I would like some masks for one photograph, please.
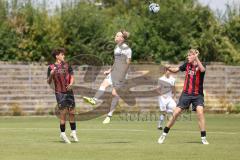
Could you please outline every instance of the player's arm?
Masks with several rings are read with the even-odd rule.
[[[196,54],[196,58],[195,59],[201,72],[205,72],[205,68],[201,62],[198,57],[198,54]]]
[[[47,83],[50,84],[52,83],[53,76],[49,76],[47,80]]]
[[[127,64],[130,65],[131,61],[131,58],[128,58],[127,60]]]
[[[108,75],[112,70],[113,66],[111,68],[105,71],[104,70],[104,75]],[[114,65],[114,64],[113,63],[113,65]]]
[[[131,62],[132,54],[132,50],[129,48],[127,51],[127,58],[126,60],[127,66],[128,69]]]
[[[71,90],[74,82],[74,77],[73,70],[71,66],[70,65],[68,71],[70,75],[70,82],[68,86],[67,87],[66,86],[67,90]]]
[[[156,90],[159,95],[163,94],[161,92],[163,88],[163,86],[161,82],[163,81],[160,79],[158,79],[157,84],[157,89]]]
[[[174,67],[167,65],[165,66],[167,70],[173,73],[176,73],[180,71],[180,68],[178,67]]]
[[[175,83],[172,87],[173,97],[175,100],[176,98],[176,88]]]
[[[70,78],[70,84],[68,85],[73,85],[74,81],[74,75],[71,75]]]
[[[55,74],[55,68],[53,69],[52,70],[49,66],[47,75],[48,79],[47,77],[47,83],[50,84],[52,83],[54,72]]]
[[[71,90],[74,82],[74,75],[71,75],[70,78],[70,82],[68,86],[67,85],[67,90]]]
[[[157,90],[157,91],[161,96],[162,92],[161,94],[162,87],[163,86],[159,84]]]
[[[74,75],[71,75],[70,78],[70,82],[68,86],[67,87],[66,86],[67,90],[71,90],[74,82]]]
[[[108,75],[112,70],[112,66],[109,70],[104,71],[104,75]]]
[[[127,68],[129,68],[131,62],[131,58],[127,58]]]
[[[176,73],[180,71],[182,72],[186,71],[187,63],[185,62],[184,64],[178,67],[172,67],[168,65],[164,67],[168,68],[166,69],[173,73]]]
[[[74,76],[72,74],[70,77],[70,83],[69,84],[66,88],[67,90],[71,90],[74,82]]]

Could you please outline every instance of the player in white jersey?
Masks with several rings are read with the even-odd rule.
[[[159,93],[163,94],[159,96],[158,99],[160,110],[160,115],[158,125],[158,129],[162,130],[163,128],[164,120],[167,113],[171,117],[176,106],[176,103],[174,99],[175,99],[176,95],[175,82],[175,78],[171,76],[170,72],[167,70],[165,70],[165,74],[161,77],[159,79],[160,90]],[[167,93],[162,93],[165,92]]]
[[[127,31],[120,31],[116,33],[115,38],[116,46],[114,50],[114,63],[112,67],[108,70],[104,72],[105,76],[106,74],[107,76],[103,81],[94,97],[83,97],[84,100],[89,103],[93,105],[95,105],[104,93],[107,87],[111,86],[113,87],[112,92],[112,96],[113,96],[111,105],[110,110],[107,116],[103,122],[103,124],[111,123],[110,122],[110,118],[112,117],[113,113],[115,110],[118,103],[120,97],[117,93],[116,89],[119,89],[123,84],[126,78],[126,76],[131,60],[132,54],[132,50],[126,43],[127,38],[128,40],[129,34]]]

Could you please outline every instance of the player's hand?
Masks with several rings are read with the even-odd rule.
[[[194,59],[195,61],[198,57],[199,53],[196,53],[192,56],[194,56]]]
[[[111,72],[108,70],[106,71],[104,71],[104,75],[107,75]]]
[[[172,67],[168,64],[167,63],[164,67],[168,70],[168,69]]]
[[[65,88],[69,91],[72,90],[72,84],[70,84]]]
[[[196,55],[197,58],[199,54],[199,53],[194,54]]]
[[[55,68],[51,70],[50,74],[53,75],[54,75],[55,71],[56,71],[56,67],[53,67]]]
[[[173,98],[176,103],[177,101],[177,99],[175,95]]]

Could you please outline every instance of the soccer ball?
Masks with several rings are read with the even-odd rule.
[[[155,13],[159,12],[160,8],[159,4],[155,3],[151,3],[149,6],[149,11],[153,13]]]

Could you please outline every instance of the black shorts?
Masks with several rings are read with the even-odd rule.
[[[192,110],[195,111],[196,111],[196,107],[199,106],[203,106],[204,108],[204,95],[190,95],[186,93],[182,92],[181,97],[180,95],[179,101],[177,106],[181,108],[182,109],[188,109],[192,103]]]
[[[58,107],[61,108],[67,108],[65,107],[70,108],[74,108],[75,106],[75,101],[73,91],[68,91],[70,92],[62,93],[55,93],[57,102],[58,103]]]

